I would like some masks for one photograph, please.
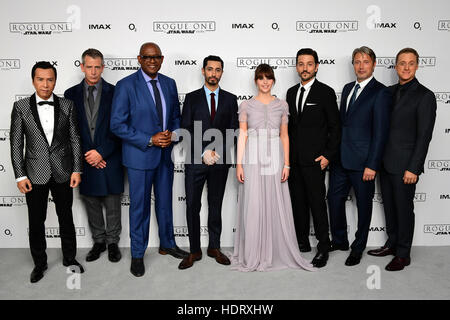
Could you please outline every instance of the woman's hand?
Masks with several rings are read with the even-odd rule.
[[[281,182],[285,182],[288,178],[289,177],[290,169],[285,167],[284,167],[282,171],[282,177]]]
[[[236,168],[236,174],[237,178],[240,183],[244,183],[244,171],[242,165],[237,165]]]

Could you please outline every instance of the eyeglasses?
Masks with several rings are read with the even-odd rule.
[[[161,60],[163,56],[159,55],[160,56],[147,56],[143,55],[145,56],[140,55],[141,59],[146,60],[150,60],[148,61],[155,60]]]

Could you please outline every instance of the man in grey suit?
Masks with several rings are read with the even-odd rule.
[[[36,93],[29,97],[20,100],[14,103],[11,118],[10,138],[11,158],[18,189],[25,194],[28,208],[29,226],[29,240],[31,253],[35,266],[30,276],[30,281],[34,283],[41,280],[47,267],[45,228],[49,189],[51,191],[58,217],[63,255],[63,265],[76,267],[80,273],[84,272],[83,267],[75,260],[76,252],[76,237],[72,214],[73,188],[77,187],[82,179],[80,175],[82,166],[80,139],[77,126],[75,110],[72,101],[64,98],[60,98],[53,94],[57,76],[56,70],[49,62],[39,61],[32,67],[32,78]],[[26,146],[24,155],[24,141]]]
[[[86,209],[90,228],[94,244],[86,258],[88,262],[97,260],[102,252],[108,249],[108,257],[111,262],[118,262],[122,257],[118,246],[121,230],[121,194],[123,190],[123,168],[121,162],[121,141],[109,130],[112,100],[114,93],[114,86],[105,81],[102,77],[104,66],[103,54],[98,50],[90,48],[83,52],[81,69],[85,76],[80,83],[66,90],[65,97],[74,101],[77,113],[84,159],[83,179],[80,185],[80,193]],[[105,219],[102,213],[105,206]]]
[[[394,99],[390,120],[391,125],[380,172],[380,183],[386,221],[386,229],[388,238],[384,246],[378,249],[368,251],[368,255],[379,256],[395,255],[394,259],[386,266],[386,271],[399,271],[410,264],[410,254],[414,231],[414,197],[419,175],[424,171],[424,163],[432,136],[436,115],[436,101],[434,93],[416,80],[415,74],[418,68],[419,56],[416,50],[411,48],[403,48],[396,56],[396,69],[399,79],[399,83],[389,87]]]

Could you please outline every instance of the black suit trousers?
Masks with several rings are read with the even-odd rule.
[[[26,194],[26,198],[28,210],[29,224],[29,241],[32,258],[36,266],[43,266],[47,263],[46,246],[45,223],[47,212],[48,197],[50,189],[53,198],[58,218],[61,241],[61,245],[64,258],[68,260],[74,259],[76,255],[76,237],[72,214],[73,192],[69,181],[62,183],[56,183],[52,177],[47,184],[43,185],[33,184],[31,191]]]
[[[325,171],[320,168],[319,161],[316,165],[310,166],[306,166],[292,165],[290,172],[290,176],[288,180],[292,205],[294,221],[298,243],[304,245],[309,245],[310,221],[310,209],[313,220],[315,234],[318,241],[317,250],[323,252],[328,252],[330,248],[329,229],[328,217],[325,196],[326,196],[325,177]]]
[[[222,209],[222,204],[225,190],[228,173],[228,166],[224,165],[216,165],[208,166],[204,164],[191,164],[185,166],[185,180],[186,202],[186,213],[191,253],[196,253],[201,250],[200,231],[200,214],[202,193],[206,181],[207,184],[208,200],[208,225],[209,242],[208,249],[220,249],[220,239],[222,227],[221,213]]]
[[[396,256],[402,258],[409,258],[413,239],[415,221],[414,208],[414,200],[416,184],[404,184],[403,179],[403,174],[391,174],[382,169],[380,172],[380,183],[386,222],[386,228],[388,239],[385,245],[390,248],[396,249]]]

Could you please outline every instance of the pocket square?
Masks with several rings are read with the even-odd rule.
[[[306,103],[305,106],[317,106],[317,103]]]

